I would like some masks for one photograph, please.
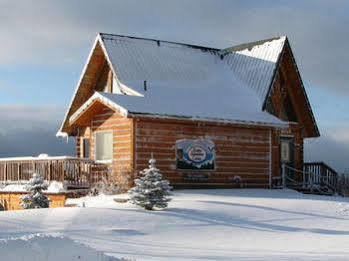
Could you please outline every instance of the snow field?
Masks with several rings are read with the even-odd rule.
[[[167,209],[160,211],[146,211],[128,203],[115,203],[114,198],[124,197],[126,195],[89,197],[67,200],[69,204],[85,205],[85,207],[0,212],[0,238],[4,239],[40,233],[48,234],[57,233],[68,240],[72,240],[117,258],[127,258],[134,260],[279,260],[348,260],[349,252],[349,214],[347,210],[349,206],[349,198],[305,195],[289,190],[239,189],[217,190],[179,190],[174,192],[174,196]]]

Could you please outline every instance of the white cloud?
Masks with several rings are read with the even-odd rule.
[[[10,105],[10,106],[1,105],[0,108],[0,117],[1,121],[0,132],[0,157],[21,156],[35,156],[41,153],[46,153],[50,155],[74,155],[74,143],[71,139],[69,144],[55,137],[55,134],[63,117],[64,109],[57,106],[43,106],[39,107]]]
[[[334,140],[338,142],[343,142],[347,144],[349,149],[349,128],[341,127],[342,128],[333,129],[329,132],[329,136]]]
[[[0,118],[2,123],[0,129],[3,133],[7,133],[13,130],[40,128],[46,129],[55,126],[62,120],[65,108],[57,106],[37,106],[15,105],[0,105]]]
[[[346,87],[349,77],[345,69],[349,67],[349,54],[347,50],[349,17],[347,13],[349,1],[320,1],[316,0],[302,1],[242,1],[220,0],[219,2],[210,0],[180,0],[176,1],[146,0],[142,1],[136,0],[105,0],[95,1],[91,0],[69,1],[38,0],[34,2],[24,0],[0,1],[0,35],[2,35],[2,47],[0,51],[0,65],[35,63],[46,65],[52,64],[64,66],[68,63],[82,64],[98,31],[157,38],[213,46],[222,48],[241,43],[283,34],[288,34],[303,77],[313,85],[340,91],[349,95],[349,88]]]
[[[328,164],[340,173],[349,168],[349,140],[347,134],[343,135],[337,135],[333,133],[345,133],[341,128],[332,128],[330,132],[323,133],[321,137],[313,139],[309,139],[305,141],[304,148],[304,157],[306,162],[307,161],[324,162]]]
[[[76,57],[76,51],[83,43],[90,33],[92,28],[88,28],[75,21],[73,16],[66,15],[64,9],[60,8],[58,2],[38,0],[34,2],[21,0],[19,1],[9,1],[5,3],[0,3],[0,15],[1,19],[0,28],[0,33],[2,36],[2,47],[0,50],[1,64],[5,65],[12,64],[40,63],[44,64],[57,63],[62,63],[62,61],[69,61],[72,55]]]

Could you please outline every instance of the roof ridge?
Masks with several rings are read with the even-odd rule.
[[[286,35],[281,35],[283,36],[278,36],[265,39],[261,40],[254,41],[240,44],[229,47],[221,50],[223,53],[240,51],[246,49],[250,49],[254,47],[255,46],[264,44],[264,43],[272,41],[282,39],[280,38],[285,38],[286,41],[287,37]]]
[[[159,45],[162,43],[168,44],[172,44],[184,46],[196,49],[199,49],[209,51],[218,52],[222,50],[218,48],[204,46],[200,45],[190,44],[187,43],[170,41],[157,39],[152,38],[138,37],[139,36],[122,35],[106,33],[99,32],[98,35],[100,35],[100,36],[102,40],[107,39],[108,39],[106,36],[124,38],[126,38],[138,40],[142,40],[151,41],[156,43]]]

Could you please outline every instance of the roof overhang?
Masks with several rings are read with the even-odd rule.
[[[276,66],[273,73],[273,77],[270,83],[270,85],[266,96],[263,103],[262,110],[265,110],[267,101],[270,95],[275,82],[276,76],[277,71],[280,69],[280,63],[286,51],[288,51],[290,55],[299,83],[301,91],[302,94],[304,99],[304,103],[306,104],[306,108],[307,114],[311,122],[311,128],[306,128],[305,138],[310,138],[319,137],[320,133],[313,113],[307,94],[296,62],[290,43],[287,37],[285,39],[285,43],[281,52],[280,52],[279,56],[277,60]]]
[[[199,117],[195,117],[180,115],[173,115],[157,114],[137,112],[132,112],[123,107],[111,100],[106,97],[101,93],[95,91],[95,94],[88,99],[69,119],[70,126],[77,127],[81,127],[90,126],[91,120],[94,115],[102,112],[104,108],[108,108],[118,113],[124,117],[141,117],[161,119],[170,119],[190,121],[196,121],[216,123],[225,124],[235,124],[239,125],[267,127],[278,128],[288,128],[289,124],[286,122],[278,123],[262,122],[258,121],[238,120],[223,119],[215,118]]]
[[[291,47],[290,43],[287,38],[285,46],[289,49],[291,58],[296,71],[297,76],[300,83],[300,88],[301,86],[302,93],[304,96],[306,105],[308,109],[309,117],[311,118],[312,124],[312,130],[304,137],[309,138],[320,137],[320,132],[317,125],[316,120],[314,115],[304,86],[303,81],[301,76]]]
[[[92,64],[93,64],[93,60],[97,55],[102,53],[101,42],[99,35],[97,35],[84,67],[81,74],[73,95],[67,110],[63,121],[58,132],[57,132],[56,136],[69,136],[71,135],[73,130],[72,129],[69,123],[69,118],[76,109],[72,107],[80,107],[76,105],[80,102],[78,101],[83,99],[83,97],[77,97],[78,91],[83,84],[84,86],[84,82],[88,83],[91,82],[91,79],[87,79],[86,75],[89,70],[91,70]]]
[[[69,121],[69,125],[72,126],[89,126],[90,124],[91,119],[94,115],[102,112],[104,108],[108,108],[116,112],[125,117],[127,117],[128,113],[126,109],[111,101],[96,91],[95,94],[88,99],[75,113],[70,116]]]

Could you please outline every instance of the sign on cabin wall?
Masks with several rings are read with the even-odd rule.
[[[177,169],[190,170],[215,170],[215,145],[211,140],[207,139],[182,139],[176,141],[176,157]]]

